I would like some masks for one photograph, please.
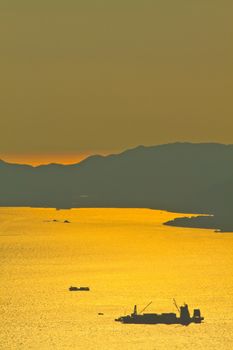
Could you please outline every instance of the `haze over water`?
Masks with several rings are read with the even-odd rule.
[[[163,222],[185,215],[144,209],[78,209],[66,210],[19,208],[0,208],[1,270],[0,298],[1,320],[1,349],[123,349],[136,350],[195,349],[232,349],[233,335],[233,233],[220,234],[207,230],[162,226]],[[114,322],[115,318],[132,312],[134,304],[138,304],[139,310],[153,300],[148,312],[177,312],[171,302],[174,296],[179,304],[187,302],[191,310],[199,307],[206,321],[200,325],[192,324],[187,327],[172,325],[126,325]],[[84,293],[72,293],[67,290],[71,285],[89,286],[92,291]],[[64,219],[70,220],[70,224],[63,224]],[[55,218],[59,222],[51,222]],[[99,316],[99,311],[105,315]]]

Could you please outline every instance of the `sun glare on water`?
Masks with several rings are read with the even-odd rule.
[[[150,349],[162,350],[169,349],[231,349],[233,329],[233,234],[220,234],[207,230],[162,226],[163,222],[184,215],[144,209],[80,209],[64,210],[20,208],[0,208],[1,270],[1,339],[2,349],[117,349],[135,350]],[[204,324],[185,327],[172,325],[126,325],[113,321],[119,316],[131,313],[135,303],[141,309],[152,300],[153,302],[148,312],[176,312],[172,303],[173,297],[180,303],[187,302],[191,309],[200,308],[205,318]],[[90,292],[82,293],[72,293],[68,290],[71,285],[90,286]]]

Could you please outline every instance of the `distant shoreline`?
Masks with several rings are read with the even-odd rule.
[[[233,232],[233,145],[226,145],[214,143],[196,143],[179,142],[155,146],[140,146],[126,150],[122,153],[106,156],[90,156],[78,164],[66,165],[51,164],[37,167],[8,163],[0,160],[0,205],[4,206],[45,207],[54,207],[58,209],[79,208],[148,208],[160,210],[165,210],[176,213],[183,213],[185,217],[194,213],[195,219],[185,218],[168,222],[172,226],[207,228],[224,232]],[[197,217],[202,215],[207,218]]]
[[[100,207],[102,206],[96,207],[65,207],[43,206],[15,206],[0,205],[0,208],[23,208],[46,209],[53,209],[58,211],[60,210],[83,209],[139,209],[158,210],[176,214],[183,214],[187,216],[175,218],[163,223],[163,225],[168,226],[188,228],[210,229],[216,232],[221,233],[233,232],[233,222],[228,222],[225,217],[221,216],[217,216],[212,214],[188,213],[191,215],[189,216],[183,211],[175,211],[167,209],[162,208],[140,207]]]

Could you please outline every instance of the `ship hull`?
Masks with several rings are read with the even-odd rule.
[[[119,317],[121,318],[114,320],[125,324],[162,324],[171,325],[173,324],[188,325],[191,323],[201,323],[204,319],[203,317],[196,319],[191,318],[189,319],[183,319],[171,316],[171,317],[156,316],[152,317],[148,317],[138,315],[135,317],[129,316]]]

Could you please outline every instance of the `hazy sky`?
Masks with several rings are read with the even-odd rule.
[[[213,141],[233,143],[233,107],[232,103],[233,81],[233,0],[70,0],[0,0],[0,157],[8,160],[43,161],[60,159],[64,161],[76,160],[84,154],[100,152],[115,152],[141,144],[149,145],[177,141]]]

